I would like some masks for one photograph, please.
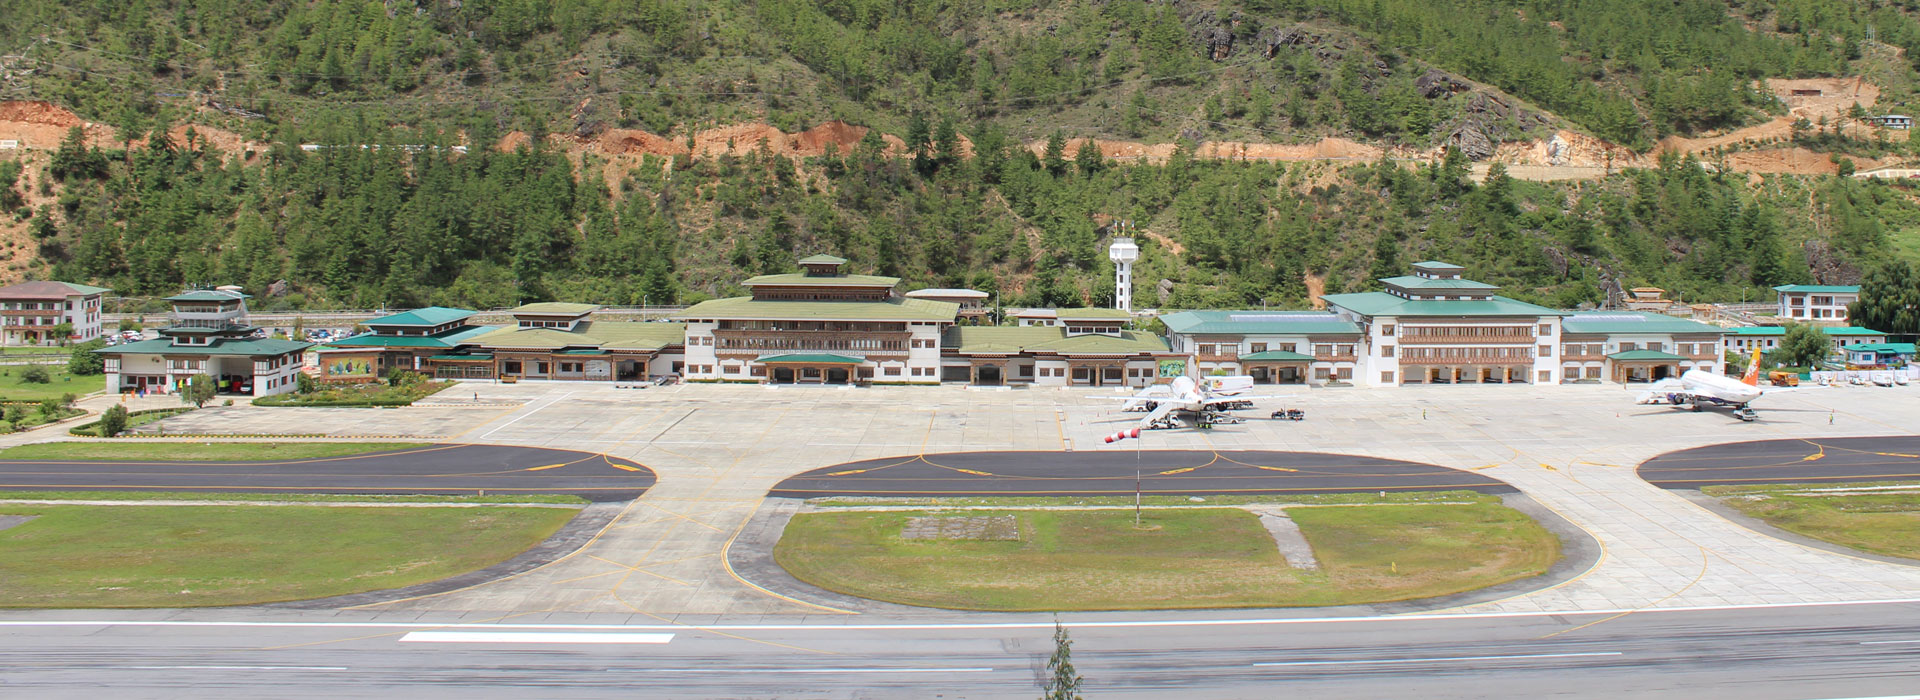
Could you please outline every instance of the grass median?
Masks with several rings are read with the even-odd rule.
[[[1850,484],[1708,486],[1702,492],[1718,498],[1741,513],[1793,533],[1871,553],[1920,560],[1920,483],[1875,482]]]
[[[1291,569],[1255,515],[1237,508],[1186,507],[1146,510],[1141,530],[1134,527],[1132,510],[1066,510],[822,512],[796,515],[775,550],[776,561],[799,580],[834,591],[882,601],[941,608],[1007,611],[1041,611],[1318,606],[1414,599],[1466,591],[1544,573],[1559,556],[1558,538],[1523,514],[1495,503],[1298,508],[1287,511],[1314,549],[1320,570]],[[910,518],[1012,516],[1017,523],[1018,539],[904,539]]]
[[[405,508],[294,506],[80,506],[0,505],[0,514],[33,518],[0,534],[0,607],[171,607],[236,605],[305,599],[391,588],[436,580],[501,562],[547,538],[576,514],[576,510],[545,508]]]
[[[14,460],[135,461],[278,461],[329,458],[383,451],[418,449],[432,446],[425,443],[335,442],[137,442],[117,440],[113,442],[53,442],[24,445],[0,450],[0,459]]]

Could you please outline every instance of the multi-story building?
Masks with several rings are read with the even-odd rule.
[[[1788,329],[1782,326],[1745,326],[1728,329],[1723,344],[1723,350],[1747,356],[1753,351],[1770,352],[1778,348]],[[1884,342],[1887,333],[1856,326],[1822,328],[1835,352],[1840,352],[1847,345]]]
[[[941,382],[941,335],[956,322],[958,303],[900,296],[897,277],[845,274],[841,269],[848,261],[833,256],[817,255],[799,260],[802,272],[759,276],[744,281],[752,296],[711,300],[697,304],[675,315],[686,323],[685,377],[694,380],[776,383],[846,383],[859,382],[933,384]]]
[[[102,299],[109,289],[56,281],[28,281],[0,288],[0,344],[12,346],[23,345],[56,345],[67,342],[85,342],[102,336]],[[71,329],[62,334],[55,330],[64,323]]]
[[[1847,306],[1859,299],[1860,286],[1854,285],[1796,285],[1776,286],[1778,308],[1777,315],[1783,319],[1837,324],[1846,322],[1848,318]]]
[[[909,291],[904,295],[909,298],[923,299],[955,303],[958,307],[957,316],[962,322],[977,323],[987,320],[990,312],[987,302],[991,296],[986,292],[968,289],[948,288],[933,288]]]
[[[1647,381],[1719,366],[1720,328],[1662,314],[1635,311],[1576,313],[1564,312],[1495,295],[1496,286],[1462,278],[1460,266],[1436,262],[1416,263],[1413,275],[1382,279],[1386,291],[1323,296],[1331,311],[1190,311],[1164,315],[1172,349],[1192,356],[1194,377],[1219,372],[1252,376],[1258,382],[1323,384],[1342,382],[1371,386],[1473,383],[1556,383],[1588,380]]]
[[[516,324],[464,339],[456,350],[426,358],[436,377],[453,378],[547,379],[601,381],[628,381],[681,372],[684,358],[685,324],[672,322],[596,321],[590,316],[601,307],[589,304],[549,302],[523,305],[509,311]]]
[[[1327,295],[1321,297],[1336,316],[1359,326],[1361,360],[1356,383],[1369,386],[1434,383],[1554,383],[1560,378],[1556,347],[1560,333],[1560,321],[1567,313],[1493,294],[1497,286],[1464,279],[1461,266],[1431,261],[1414,264],[1414,275],[1381,279],[1386,291]]]
[[[1002,326],[956,326],[946,331],[943,346],[943,381],[981,385],[1026,384],[1040,386],[1143,386],[1186,373],[1185,353],[1170,350],[1164,340],[1149,333],[1125,329],[1129,315],[1125,311],[1098,309],[1059,310],[1062,325]]]
[[[1609,380],[1620,383],[1650,381],[1679,376],[1689,370],[1719,371],[1722,363],[1722,338],[1725,331],[1718,327],[1660,313],[1628,311],[1573,312],[1561,319],[1560,359],[1562,382]]]
[[[172,304],[171,325],[159,331],[159,338],[106,347],[96,351],[103,356],[107,388],[111,391],[172,393],[197,374],[212,377],[219,395],[264,396],[294,391],[309,343],[287,339],[255,337],[258,331],[247,322],[246,295],[230,289],[192,290],[166,299]]]
[[[1171,349],[1192,358],[1190,374],[1197,377],[1218,373],[1250,376],[1258,383],[1297,384],[1324,384],[1335,381],[1351,381],[1361,360],[1358,354],[1362,339],[1359,324],[1330,312],[1296,311],[1224,311],[1208,310],[1171,313],[1160,317],[1167,328]]]
[[[328,343],[315,350],[320,378],[325,381],[360,382],[379,380],[393,367],[431,373],[428,359],[453,352],[475,337],[494,331],[497,327],[472,325],[468,321],[476,312],[470,310],[441,307],[429,307],[376,318],[364,322],[368,332]]]

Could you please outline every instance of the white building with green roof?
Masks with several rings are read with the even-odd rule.
[[[0,287],[0,345],[17,346],[56,345],[66,342],[86,342],[102,336],[102,300],[108,289],[72,283],[53,281],[29,281]]]
[[[427,307],[370,319],[362,324],[368,328],[367,332],[331,342],[315,350],[320,379],[332,382],[360,382],[377,381],[394,367],[433,374],[427,359],[454,351],[478,336],[493,331],[497,327],[471,325],[469,321],[476,311],[443,307]]]
[[[1792,284],[1773,287],[1777,294],[1778,316],[1783,319],[1834,324],[1844,324],[1848,319],[1848,306],[1858,300],[1860,289],[1859,285],[1826,285]]]
[[[1195,378],[1217,373],[1251,376],[1257,383],[1321,385],[1334,381],[1352,381],[1361,360],[1358,354],[1362,334],[1358,324],[1329,311],[1200,310],[1171,313],[1159,317],[1167,328],[1170,348],[1192,358],[1187,373]]]
[[[1412,275],[1381,279],[1386,291],[1324,295],[1322,299],[1336,316],[1356,324],[1360,330],[1355,383],[1368,386],[1394,386],[1405,384],[1506,383],[1558,383],[1561,378],[1557,347],[1564,312],[1493,294],[1497,286],[1464,279],[1462,266],[1431,261],[1414,264]]]
[[[249,296],[232,289],[193,290],[167,298],[172,304],[171,325],[159,331],[161,337],[97,349],[103,360],[108,391],[173,393],[195,375],[209,375],[214,381],[218,395],[264,396],[294,391],[310,342],[261,337],[248,322],[245,301]]]
[[[818,254],[798,261],[803,272],[757,276],[743,282],[752,296],[711,300],[691,306],[674,317],[686,323],[684,374],[689,380],[773,383],[865,383],[938,384],[941,380],[941,341],[943,332],[955,324],[960,306],[954,302],[901,296],[897,290],[898,278],[844,273],[845,259]]]
[[[1665,314],[1640,311],[1596,311],[1572,313],[1562,318],[1560,346],[1561,382],[1608,380],[1619,383],[1655,381],[1680,375],[1695,369],[1718,372],[1723,366],[1723,341],[1726,331],[1719,327]]]

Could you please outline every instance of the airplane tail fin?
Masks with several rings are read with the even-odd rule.
[[[1741,379],[1742,382],[1750,386],[1758,386],[1759,375],[1761,362],[1762,353],[1759,349],[1755,349],[1746,372]]]

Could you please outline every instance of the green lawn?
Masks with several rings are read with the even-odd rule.
[[[103,389],[104,381],[100,376],[86,376],[76,377],[69,374],[64,364],[58,365],[32,365],[48,372],[50,382],[44,384],[24,382],[20,374],[30,366],[22,365],[0,365],[0,399],[8,401],[38,401],[48,398],[60,398],[63,394],[71,393],[80,396]]]
[[[0,459],[33,460],[128,461],[274,461],[324,458],[380,451],[418,449],[432,446],[425,443],[307,442],[130,442],[123,439],[110,442],[81,441],[37,443],[0,450]]]
[[[38,517],[0,534],[0,607],[160,607],[237,605],[313,598],[396,587],[435,580],[501,562],[550,536],[577,512],[567,508],[415,508],[286,506],[44,506],[0,505],[0,514]]]
[[[1810,487],[1821,489],[1889,485],[1883,481],[1870,484],[1777,485],[1703,488],[1702,492],[1718,497],[1738,511],[1790,532],[1872,553],[1920,560],[1920,492],[1891,492],[1848,494],[1805,494]]]
[[[1498,504],[1408,505],[1290,509],[1323,566],[1318,572],[1290,569],[1255,516],[1241,509],[1200,507],[1145,511],[1145,529],[1134,529],[1132,510],[1062,511],[1030,510],[946,512],[943,516],[1016,515],[1021,533],[1018,541],[906,540],[899,536],[908,519],[928,512],[823,512],[795,516],[775,550],[775,560],[798,579],[830,590],[888,602],[955,609],[1025,611],[1320,606],[1421,598],[1470,590],[1543,573],[1559,556],[1558,539],[1522,514]]]

